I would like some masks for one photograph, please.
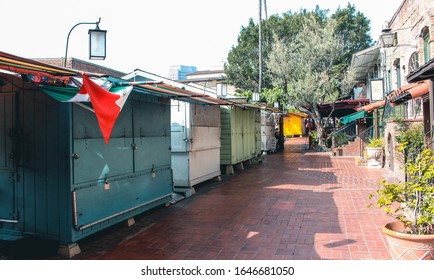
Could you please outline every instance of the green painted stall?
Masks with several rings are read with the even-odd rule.
[[[220,158],[221,164],[226,170],[226,174],[234,174],[234,166],[243,170],[245,162],[257,162],[261,160],[261,147],[262,143],[261,136],[261,116],[260,107],[253,104],[231,100],[233,102],[238,104],[231,106],[221,106],[221,143]]]

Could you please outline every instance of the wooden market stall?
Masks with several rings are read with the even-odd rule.
[[[163,83],[132,84],[126,81],[108,77],[86,76],[69,69],[47,65],[31,60],[0,52],[0,112],[2,119],[0,130],[0,240],[12,240],[33,236],[59,241],[59,256],[70,257],[80,252],[77,241],[122,221],[134,222],[134,216],[157,206],[167,204],[173,200],[173,186],[171,162],[171,145],[170,122],[171,99],[175,98],[183,101],[210,105],[217,104],[214,98],[198,97],[192,92],[175,88]],[[98,105],[96,92],[117,100],[108,104],[106,100],[99,99],[106,108],[120,106],[111,131],[107,135],[104,131]],[[80,95],[90,95],[79,102]],[[112,87],[105,89],[108,83]]]
[[[307,116],[307,115],[303,113],[289,112],[283,118],[283,129],[284,137],[287,138],[300,136],[304,136],[306,134],[305,127],[305,120]]]
[[[257,105],[247,103],[247,101],[243,99],[233,99],[235,98],[229,100],[233,102],[237,105],[225,106],[221,106],[221,163],[225,168],[227,174],[234,174],[234,166],[240,169],[244,169],[244,163],[261,162],[261,148],[262,144],[261,129],[261,107]]]
[[[185,197],[191,196],[195,191],[193,187],[202,182],[215,178],[220,179],[221,171],[220,165],[221,129],[220,109],[218,105],[230,105],[230,101],[217,100],[217,106],[212,106],[176,100],[171,100],[171,153],[174,187],[174,191]],[[206,95],[212,95],[213,93],[202,87],[197,85],[194,86],[180,83],[142,70],[136,70],[123,78],[133,81],[162,81],[175,87],[189,90],[199,96]]]

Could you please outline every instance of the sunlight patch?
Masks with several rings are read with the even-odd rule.
[[[247,234],[247,239],[249,239],[259,234],[259,232],[252,231]]]

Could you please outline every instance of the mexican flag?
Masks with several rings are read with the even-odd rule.
[[[81,94],[88,94],[90,98],[90,101],[97,117],[99,125],[105,141],[107,145],[114,125],[119,114],[128,96],[132,89],[132,86],[126,87],[126,89],[123,89],[114,93],[107,90],[101,87],[91,80],[89,78],[84,72],[82,75],[83,81],[83,85],[78,93]]]
[[[105,143],[108,144],[113,127],[119,114],[129,95],[132,90],[133,86],[125,86],[113,87],[111,82],[101,80],[93,81],[84,72],[82,75],[82,83],[81,87],[68,87],[46,86],[40,86],[41,89],[54,98],[62,102],[90,102],[97,118]]]

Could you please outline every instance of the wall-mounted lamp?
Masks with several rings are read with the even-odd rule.
[[[382,33],[380,36],[381,45],[384,47],[391,47],[395,45],[396,43],[396,32],[391,32],[391,30],[389,27],[388,29],[384,29],[383,28]]]
[[[104,60],[106,56],[106,30],[100,30],[99,25],[101,18],[96,22],[82,22],[78,23],[71,28],[69,32],[67,37],[65,54],[64,61],[64,67],[66,67],[69,39],[70,35],[73,29],[79,25],[88,24],[96,24],[95,29],[89,30],[89,58],[91,59]]]
[[[252,101],[257,102],[260,100],[260,96],[259,92],[253,92],[252,97]]]
[[[277,101],[275,101],[273,106],[275,107],[273,108],[279,108],[279,102]]]

